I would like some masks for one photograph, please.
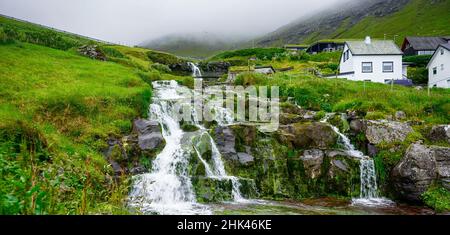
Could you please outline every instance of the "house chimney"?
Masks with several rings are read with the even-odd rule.
[[[366,36],[365,40],[365,44],[370,45],[371,43],[371,37],[370,36]]]

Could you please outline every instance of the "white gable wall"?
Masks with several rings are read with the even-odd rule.
[[[381,83],[385,83],[385,80],[399,80],[403,79],[402,72],[403,74],[402,55],[368,55],[366,56],[353,56],[353,62],[355,75],[353,79],[362,81],[365,80],[369,80],[373,82]],[[372,73],[362,73],[362,62],[372,62],[373,69]],[[393,62],[394,66],[393,72],[383,72],[383,62]]]
[[[381,83],[385,83],[385,80],[398,80],[403,79],[403,72],[402,55],[370,55],[360,56],[358,55],[354,56],[350,54],[349,60],[344,62],[344,53],[341,57],[340,69],[340,73],[345,73],[354,72],[354,75],[341,75],[337,77],[346,78],[352,80],[360,81],[369,80],[373,82]],[[372,62],[373,69],[372,73],[362,73],[362,62]],[[383,62],[394,62],[394,72],[383,72]],[[345,52],[347,49],[347,45],[344,51]]]
[[[341,56],[340,67],[340,73],[345,73],[352,72],[354,71],[353,64],[353,57],[352,53],[348,49],[348,47],[349,46],[345,45],[344,50]],[[348,60],[344,61],[345,52],[347,51],[348,50],[349,52],[349,58]]]
[[[450,51],[443,48],[444,47],[439,47],[432,59],[429,63],[428,67],[429,73],[429,84],[428,82],[429,87],[434,87],[434,86],[442,88],[450,88]],[[437,68],[437,75],[433,74],[433,68]],[[444,55],[441,55],[441,49],[445,50],[444,51]],[[442,68],[442,64],[443,66],[443,71]]]

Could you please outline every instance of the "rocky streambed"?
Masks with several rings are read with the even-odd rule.
[[[141,210],[143,208],[153,208],[151,203],[160,202],[158,206],[164,209],[165,203],[185,206],[184,201],[190,205],[186,213],[251,214],[433,214],[432,210],[425,208],[422,195],[431,187],[442,187],[449,191],[450,167],[450,134],[448,125],[435,126],[423,133],[415,130],[417,124],[404,121],[404,115],[400,111],[390,120],[367,120],[355,112],[327,114],[325,122],[322,113],[303,109],[289,102],[283,102],[281,108],[279,131],[268,133],[261,131],[257,125],[228,122],[194,123],[166,123],[170,116],[165,113],[157,119],[135,120],[133,131],[129,136],[111,138],[106,156],[118,176],[124,174],[140,176],[150,174],[150,180],[138,187],[152,189],[142,194],[136,194],[141,203],[137,208],[146,213],[164,213],[168,210]],[[350,142],[373,162],[376,176],[377,194],[391,199],[395,202],[373,206],[352,204],[352,198],[360,197],[362,190],[361,160],[347,146]],[[158,184],[159,176],[176,177],[167,183],[172,189],[164,193],[175,194],[172,201],[164,201],[169,197],[152,197],[159,189],[153,185]],[[178,98],[179,85],[170,84],[172,91],[163,94]],[[163,99],[158,101],[158,107],[166,109],[172,107]],[[166,157],[164,167],[174,167],[169,171],[160,169],[162,155]],[[171,164],[171,153],[178,156],[177,161]],[[177,210],[168,213],[183,213]],[[347,143],[342,142],[344,136]]]

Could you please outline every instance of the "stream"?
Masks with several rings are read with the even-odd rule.
[[[209,134],[209,130],[199,123],[194,108],[191,114],[193,123],[199,130],[193,135],[183,131],[179,122],[175,117],[175,113],[179,111],[179,102],[191,106],[191,96],[193,91],[186,87],[178,85],[175,81],[157,81],[152,84],[154,93],[152,103],[149,108],[149,116],[151,120],[157,120],[161,126],[166,145],[153,162],[151,172],[133,177],[133,183],[128,200],[128,206],[135,209],[144,214],[169,214],[184,215],[207,214],[302,214],[306,215],[325,214],[429,214],[433,212],[423,208],[397,204],[385,198],[379,197],[376,180],[375,168],[373,160],[357,150],[351,143],[348,137],[339,132],[338,128],[330,125],[339,136],[341,146],[351,156],[360,160],[361,180],[361,196],[352,200],[341,200],[330,198],[314,199],[299,201],[283,201],[277,202],[245,198],[241,195],[239,178],[227,174],[221,154],[214,140]],[[233,201],[210,204],[202,204],[197,202],[196,197],[188,170],[190,157],[195,154],[205,167],[206,177],[219,180],[231,180]],[[199,152],[194,139],[199,136],[209,140],[211,148],[211,161],[207,162]],[[232,124],[233,120],[224,108],[219,108],[215,111],[221,118],[218,125],[227,125]],[[192,63],[194,77],[201,77],[201,71]],[[326,118],[322,122],[327,123]]]

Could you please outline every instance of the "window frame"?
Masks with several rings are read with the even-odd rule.
[[[432,69],[433,75],[437,75],[437,71],[438,69],[439,68],[435,67],[433,68]]]
[[[392,61],[385,61],[383,62],[382,63],[382,69],[383,73],[394,73],[394,62]],[[385,64],[391,64],[391,67],[392,69],[388,71],[389,70],[385,70]]]
[[[362,62],[361,66],[362,65],[361,69],[362,73],[373,73],[373,62]],[[370,64],[370,66],[371,70],[369,71],[365,71],[364,68],[364,64]]]

